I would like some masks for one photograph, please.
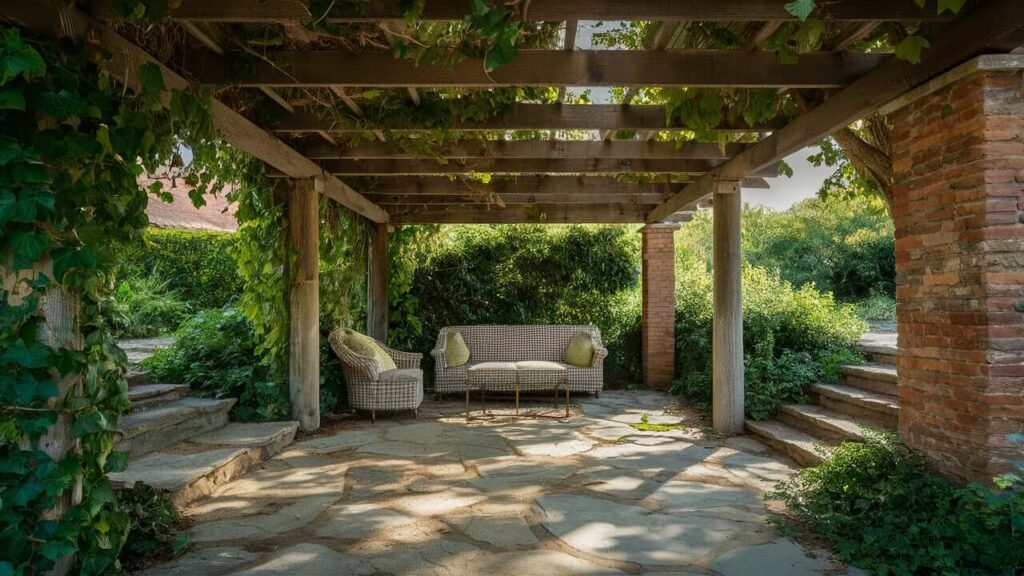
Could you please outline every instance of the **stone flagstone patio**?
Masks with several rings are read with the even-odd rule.
[[[795,471],[794,465],[750,438],[707,439],[693,413],[673,414],[673,398],[653,392],[607,392],[600,398],[575,398],[575,415],[568,419],[539,399],[519,419],[510,415],[511,402],[489,402],[491,417],[464,421],[459,400],[425,403],[418,420],[403,416],[376,421],[346,421],[321,435],[306,437],[247,476],[223,486],[217,493],[186,511],[192,545],[183,556],[148,571],[148,575],[288,574],[515,575],[668,574],[783,575],[848,573],[827,552],[805,549],[777,533],[768,523],[762,493]],[[686,421],[692,427],[668,432],[642,432],[631,427],[647,412],[654,423]]]

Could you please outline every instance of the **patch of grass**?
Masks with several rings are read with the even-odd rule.
[[[641,423],[631,423],[630,426],[635,429],[642,431],[653,432],[666,432],[674,430],[683,430],[688,428],[682,421],[673,423],[658,424],[649,422],[649,414],[645,413],[641,416]]]

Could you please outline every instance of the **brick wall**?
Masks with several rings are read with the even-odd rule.
[[[674,232],[679,228],[679,224],[657,224],[644,226],[641,230],[642,240],[642,361],[645,387],[664,390],[670,388],[674,375],[675,344],[674,340],[675,316]]]
[[[917,101],[891,115],[894,172],[893,213],[896,229],[897,297],[898,302],[900,434],[908,444],[925,452],[937,470],[959,479],[989,480],[1024,455],[1006,436],[1024,432],[1024,178],[1024,79],[1020,72],[979,72]]]

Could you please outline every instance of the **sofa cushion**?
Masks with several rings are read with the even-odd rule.
[[[595,350],[591,335],[587,332],[580,331],[575,334],[569,343],[564,354],[564,362],[573,366],[580,367],[590,367],[593,362],[593,358]]]
[[[547,371],[562,372],[566,370],[565,365],[556,362],[544,361],[521,361],[514,364],[516,369],[522,371]]]
[[[513,362],[484,362],[478,363],[469,366],[467,370],[472,373],[479,372],[502,371],[509,371],[514,372],[516,369],[516,364]]]
[[[447,333],[444,353],[446,367],[456,367],[467,363],[470,358],[470,352],[461,334],[457,331]]]
[[[358,355],[376,359],[379,371],[384,372],[398,368],[393,359],[372,339],[362,334],[350,329],[345,329],[343,340],[343,344]]]
[[[423,373],[421,369],[392,369],[380,373],[379,377],[379,381],[395,381],[418,382],[422,382],[423,378]]]

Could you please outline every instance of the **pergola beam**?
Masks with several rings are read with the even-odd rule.
[[[136,45],[118,34],[108,26],[93,21],[78,9],[45,0],[33,2],[5,2],[2,7],[4,16],[42,33],[58,36],[67,35],[81,36],[90,28],[99,31],[97,37],[102,46],[111,53],[111,59],[101,63],[102,68],[115,78],[131,87],[138,86],[138,67],[146,62],[159,65],[167,89],[184,89],[190,88],[190,83]],[[386,212],[333,176],[324,176],[322,170],[313,162],[218,100],[213,98],[210,103],[210,112],[214,126],[226,141],[292,178],[307,178],[324,177],[324,193],[332,199],[375,222],[385,222],[389,219]]]
[[[673,194],[682,189],[683,184],[664,182],[641,183],[621,182],[612,177],[592,176],[566,176],[534,175],[530,176],[495,176],[487,183],[478,180],[435,176],[417,177],[388,177],[378,178],[366,188],[366,193],[375,195],[412,196],[463,196],[485,197],[489,195],[522,194],[534,194],[538,195],[553,194],[580,195],[606,194],[621,195]]]
[[[707,173],[721,164],[719,160],[667,159],[566,158],[478,158],[465,160],[452,160],[441,162],[435,159],[346,159],[320,160],[319,164],[325,172],[339,176],[392,176],[483,173],[498,174],[614,174],[647,173],[699,175]],[[777,168],[773,165],[752,174],[761,177],[777,177]]]
[[[484,121],[469,121],[451,124],[444,129],[455,131],[557,130],[646,130],[675,131],[692,129],[677,118],[667,118],[666,109],[662,106],[651,105],[543,104],[521,104],[513,104],[507,112],[500,113]],[[358,126],[359,120],[354,118],[349,125],[300,110],[282,119],[270,128],[276,132],[297,133],[325,131],[337,133],[368,131],[372,128]],[[714,131],[757,133],[775,130],[785,125],[786,120],[782,117],[764,124],[751,126],[741,120],[726,120]],[[386,129],[393,132],[430,130],[431,128],[410,124],[387,126]]]
[[[591,141],[493,140],[489,141],[467,142],[448,145],[441,149],[432,151],[438,158],[459,159],[488,158],[607,159],[701,159],[707,160],[727,159],[741,152],[747,146],[743,144],[720,145],[709,143],[691,142],[623,141],[605,142]],[[347,147],[313,144],[299,148],[302,153],[312,159],[412,159],[422,156],[395,143],[366,142]]]
[[[1024,4],[1016,0],[991,0],[941,34],[923,54],[919,65],[897,59],[888,60],[845,89],[836,93],[818,107],[800,116],[765,139],[750,147],[712,172],[692,184],[650,214],[649,221],[658,222],[670,217],[674,212],[688,208],[712,192],[713,182],[735,180],[776,162],[844,127],[848,126],[918,85],[984,51],[987,46],[997,43],[1004,37],[1016,34],[1024,27]]]
[[[518,16],[531,21],[598,20],[657,20],[734,21],[797,20],[785,8],[785,2],[778,0],[633,0],[626,2],[619,0],[545,0],[531,4]],[[367,2],[344,2],[330,3],[330,12],[311,14],[308,0],[180,0],[170,13],[174,18],[227,22],[274,23],[284,20],[302,22],[317,20],[335,23],[352,22],[367,22],[404,19],[405,11],[400,0],[371,0]],[[913,3],[888,0],[831,0],[816,11],[815,16],[831,21],[850,20],[947,20],[953,18],[949,13],[937,14],[931,2],[923,9]],[[460,20],[471,12],[470,0],[430,0],[423,5],[422,18],[428,20]],[[115,7],[117,0],[92,0],[87,3],[88,11],[98,18],[121,18]]]
[[[624,204],[647,205],[649,209],[665,201],[671,195],[664,193],[638,194],[584,194],[562,193],[541,194],[517,193],[478,196],[468,193],[460,196],[447,195],[437,196],[415,195],[389,195],[367,194],[376,202],[384,207],[400,205],[409,206],[431,205],[474,206],[497,204],[514,205],[543,203],[549,205],[606,204]]]
[[[201,82],[217,85],[228,80],[237,86],[304,87],[435,87],[564,86],[664,86],[774,88],[837,88],[847,85],[887,59],[889,55],[820,52],[801,55],[797,63],[785,64],[773,53],[730,50],[665,51],[650,50],[522,50],[510,64],[488,72],[480,59],[467,59],[450,68],[418,64],[413,60],[397,59],[390,53],[369,52],[357,54],[333,51],[292,52],[284,51],[268,54],[266,58],[241,64],[233,59],[200,53],[186,60],[185,68]]]
[[[433,208],[398,210],[393,214],[393,222],[405,224],[426,223],[459,224],[542,223],[554,224],[559,223],[595,224],[608,223],[644,223],[649,206],[617,204],[577,205],[570,206],[533,204],[529,205],[502,207],[479,207]]]

